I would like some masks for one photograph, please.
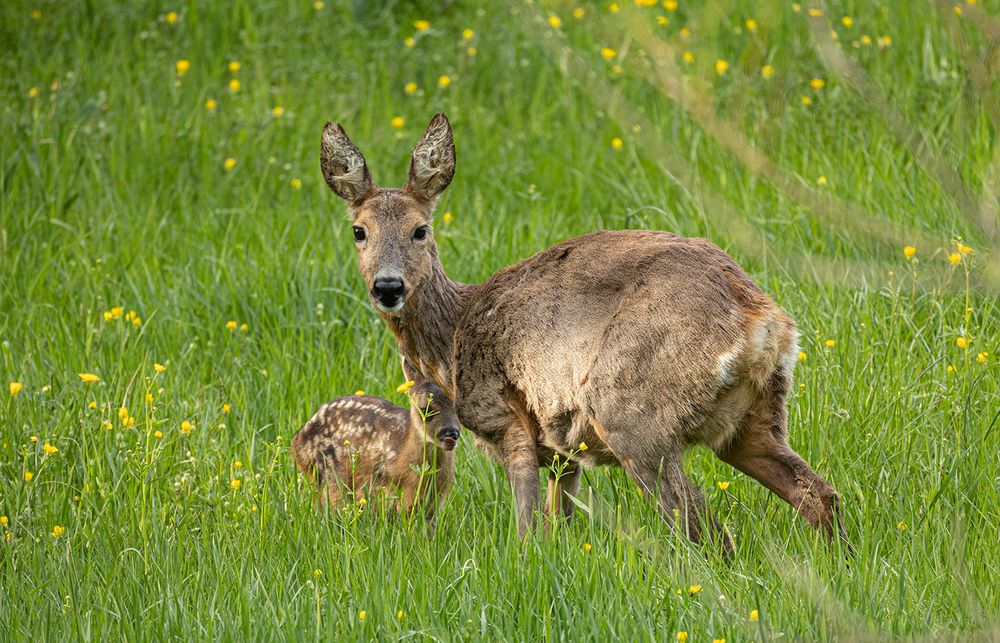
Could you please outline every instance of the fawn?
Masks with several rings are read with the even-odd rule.
[[[340,125],[326,124],[321,137],[321,170],[331,190],[348,204],[360,269],[371,300],[396,337],[408,377],[423,376],[437,383],[455,402],[461,424],[503,462],[513,491],[521,535],[532,527],[538,500],[538,468],[549,466],[555,455],[572,456],[573,464],[560,478],[549,474],[547,511],[573,512],[566,494],[576,493],[581,465],[622,465],[666,521],[675,520],[695,543],[705,537],[705,529],[731,553],[733,544],[708,511],[705,497],[682,471],[681,452],[693,444],[705,445],[724,461],[756,479],[794,507],[813,526],[847,538],[839,515],[839,494],[787,445],[787,404],[798,349],[796,325],[727,254],[706,240],[646,230],[600,231],[565,241],[500,271],[479,285],[463,285],[446,278],[430,228],[437,199],[455,174],[455,149],[450,124],[443,114],[434,117],[412,153],[407,182],[402,189],[377,188],[365,160]]]
[[[425,506],[426,517],[432,518],[437,504],[443,499],[454,480],[454,449],[459,438],[459,425],[452,401],[433,383],[423,382],[408,390],[411,404],[409,411],[380,398],[369,396],[339,397],[322,406],[292,439],[292,453],[299,470],[310,476],[322,502],[327,501],[331,508],[339,507],[345,494],[352,493],[358,498],[366,498],[378,490],[400,489],[401,495],[398,504],[399,512],[410,512],[429,495],[434,497]]]

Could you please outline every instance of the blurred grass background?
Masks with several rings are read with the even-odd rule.
[[[1000,5],[996,2],[659,2],[404,2],[58,3],[13,1],[0,7],[0,376],[10,387],[0,405],[0,631],[4,638],[337,638],[536,639],[726,640],[996,637],[1000,600],[992,589],[1000,564],[996,319]],[[840,490],[857,554],[848,565],[777,499],[703,450],[690,453],[688,469],[734,537],[739,553],[730,565],[682,541],[656,517],[621,470],[588,471],[575,521],[522,543],[516,538],[504,473],[465,442],[458,453],[458,483],[431,541],[419,522],[363,515],[355,506],[332,518],[319,514],[291,470],[287,441],[322,401],[360,388],[403,404],[395,343],[365,298],[342,205],[329,194],[318,170],[319,131],[326,120],[342,122],[384,186],[403,183],[410,150],[434,111],[447,112],[457,135],[458,174],[439,206],[435,235],[451,278],[472,282],[567,237],[601,228],[653,228],[709,238],[734,255],[801,325],[804,353],[791,406],[791,445]]]

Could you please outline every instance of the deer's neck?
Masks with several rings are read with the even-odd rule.
[[[463,311],[465,296],[470,286],[448,280],[435,251],[433,258],[431,275],[412,293],[399,314],[383,315],[397,339],[402,356],[415,369],[434,382],[454,399],[452,376],[452,348],[455,329]]]

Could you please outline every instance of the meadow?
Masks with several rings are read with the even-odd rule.
[[[1000,1],[893,1],[556,2],[234,0],[230,2],[13,2],[0,7],[0,468],[0,638],[7,640],[319,639],[516,640],[993,640],[1000,636],[1000,473],[997,219],[1000,176]],[[790,411],[791,445],[840,491],[854,555],[828,544],[777,497],[700,448],[689,452],[686,467],[737,544],[733,560],[691,544],[660,520],[621,469],[587,471],[575,518],[520,541],[504,472],[463,438],[457,450],[457,484],[430,539],[421,520],[380,514],[354,504],[330,516],[318,511],[289,459],[288,441],[323,401],[360,389],[405,405],[395,341],[370,304],[356,268],[350,223],[318,171],[320,131],[327,120],[343,123],[382,184],[403,184],[410,151],[431,115],[447,112],[455,131],[459,170],[439,206],[434,233],[450,278],[473,283],[564,238],[603,228],[650,228],[709,238],[732,255],[799,324],[803,339]]]

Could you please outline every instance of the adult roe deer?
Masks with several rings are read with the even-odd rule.
[[[568,516],[573,508],[564,493],[576,493],[581,464],[621,464],[667,522],[675,517],[693,541],[699,542],[703,525],[713,534],[721,534],[701,492],[682,471],[681,452],[691,444],[705,444],[726,462],[754,478],[796,508],[810,525],[847,537],[839,518],[839,495],[788,446],[786,405],[798,349],[796,326],[729,256],[708,241],[652,231],[601,231],[570,239],[498,272],[481,284],[469,285],[449,281],[440,262],[430,223],[437,199],[456,171],[452,127],[443,114],[436,114],[413,151],[406,185],[401,189],[377,188],[364,158],[340,125],[327,123],[322,133],[321,170],[331,190],[348,203],[361,272],[371,299],[397,339],[408,377],[418,373],[434,381],[455,401],[460,421],[503,463],[514,493],[520,533],[530,530],[538,497],[538,468],[587,444],[561,479],[549,478],[547,509],[557,501]],[[724,548],[732,550],[728,535],[722,533]]]

